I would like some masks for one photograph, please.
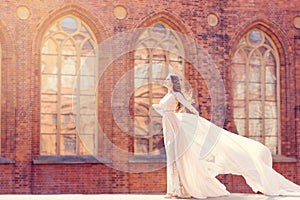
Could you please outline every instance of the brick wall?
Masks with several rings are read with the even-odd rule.
[[[40,53],[41,41],[44,31],[57,19],[65,15],[74,15],[88,24],[99,42],[121,32],[140,27],[146,27],[158,21],[162,21],[175,30],[183,33],[192,38],[211,55],[225,83],[227,105],[225,128],[235,132],[231,109],[232,101],[230,60],[234,53],[234,48],[240,38],[252,28],[256,27],[266,32],[276,44],[280,54],[281,132],[282,155],[294,158],[299,158],[299,111],[295,115],[295,107],[300,105],[299,91],[299,44],[300,30],[295,28],[293,24],[294,17],[300,14],[300,2],[296,0],[286,1],[281,0],[277,1],[255,0],[247,1],[239,0],[235,1],[231,0],[226,1],[218,0],[209,1],[179,0],[154,0],[150,1],[142,0],[129,1],[125,0],[109,1],[85,0],[21,1],[2,0],[0,15],[0,40],[2,49],[1,88],[1,154],[3,163],[0,162],[0,194],[17,193],[51,194],[58,193],[164,193],[166,185],[165,168],[153,163],[130,163],[125,158],[120,160],[120,155],[108,144],[104,142],[104,136],[99,137],[99,152],[104,155],[109,155],[113,162],[109,164],[94,163],[52,164],[34,164],[33,159],[39,158],[39,152],[40,74]],[[99,122],[106,137],[112,141],[114,145],[125,151],[133,152],[133,138],[126,134],[115,124],[111,111],[111,94],[116,83],[125,73],[133,67],[132,54],[128,53],[114,61],[108,68],[100,79],[98,88],[99,96]],[[185,76],[189,80],[198,98],[199,108],[203,117],[211,118],[211,101],[209,92],[203,76],[187,63]],[[274,168],[290,179],[300,184],[300,160],[296,162],[275,162]],[[218,176],[231,192],[252,192],[241,177],[228,175]],[[120,170],[117,166],[133,169],[143,169],[153,165],[157,165],[158,171],[143,173],[130,173]],[[124,6],[127,10],[128,14],[126,18],[121,20],[116,18],[113,13],[114,6]],[[29,8],[30,14],[29,19],[19,19],[17,15],[17,9],[20,5]],[[207,17],[208,13],[215,13],[219,19],[217,26],[212,27],[207,24]],[[130,89],[130,84],[123,87],[126,91]],[[5,158],[11,159],[14,163],[9,163]]]

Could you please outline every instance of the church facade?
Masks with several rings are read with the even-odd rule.
[[[273,155],[273,168],[293,182],[300,185],[300,2],[295,0],[270,2],[265,0],[212,0],[164,0],[104,1],[90,0],[16,1],[2,0],[0,15],[1,116],[0,149],[0,194],[65,194],[69,193],[84,194],[115,193],[166,193],[166,163],[161,118],[150,106],[157,103],[167,90],[161,85],[168,73],[177,73],[181,78],[183,88],[201,115],[227,130],[261,142],[269,148]],[[252,192],[242,177],[228,174],[217,176],[230,192]]]

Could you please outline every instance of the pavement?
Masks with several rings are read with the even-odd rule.
[[[0,200],[70,200],[125,200],[167,200],[164,195],[158,194],[159,195],[137,194],[110,194],[88,195],[83,195],[77,194],[75,195],[0,195]],[[208,198],[205,200],[300,200],[300,196],[296,197],[278,196],[268,196],[257,194],[246,194],[234,193],[230,195],[225,197],[212,198]]]

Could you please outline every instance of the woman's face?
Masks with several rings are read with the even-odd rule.
[[[167,76],[164,82],[164,84],[167,88],[171,89],[173,86],[173,84],[170,76]]]

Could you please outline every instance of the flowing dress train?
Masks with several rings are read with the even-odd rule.
[[[215,125],[209,121],[197,115],[197,110],[179,93],[167,93],[161,100],[159,104],[153,104],[153,108],[163,117],[162,121],[167,159],[167,194],[182,197],[186,197],[191,196],[197,198],[201,198],[222,196],[230,194],[225,186],[215,177],[220,174],[231,174],[242,175],[254,192],[261,192],[268,195],[283,195],[300,196],[300,186],[286,179],[272,168],[272,157],[268,148],[261,143],[227,131]],[[182,113],[176,113],[175,110],[177,100],[188,109],[196,114]]]

